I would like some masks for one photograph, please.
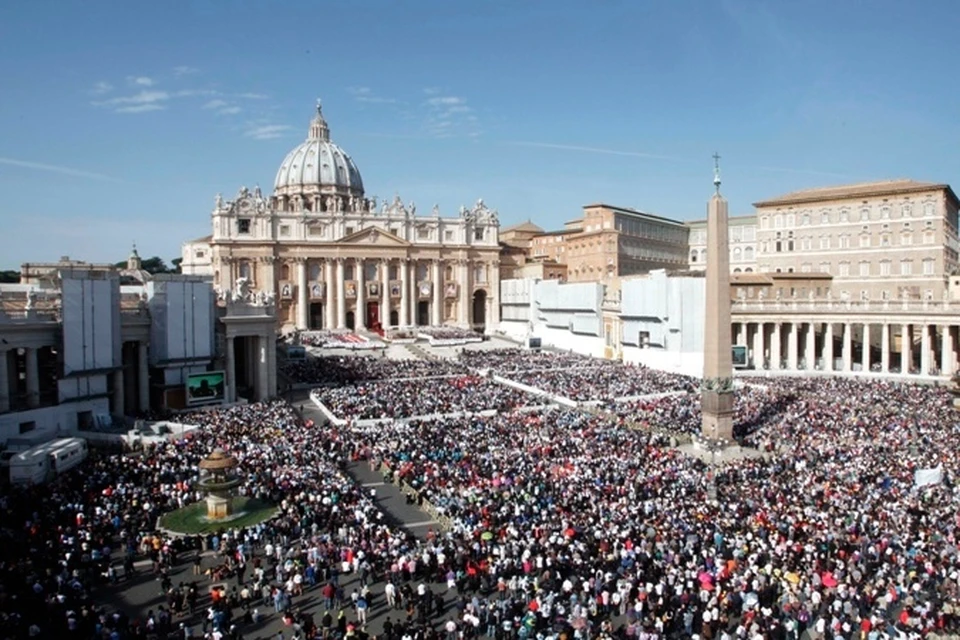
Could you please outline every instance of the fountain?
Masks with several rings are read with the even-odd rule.
[[[211,521],[226,520],[234,516],[233,491],[243,481],[236,471],[238,464],[236,458],[227,454],[220,448],[215,448],[210,455],[199,463],[201,477],[198,487],[206,493],[207,519]]]

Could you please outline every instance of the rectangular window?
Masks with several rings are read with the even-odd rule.
[[[880,275],[884,276],[888,276],[891,274],[890,261],[882,261],[880,264]]]
[[[452,230],[445,230],[444,235],[445,241],[448,242],[453,242],[454,240],[454,231]]]
[[[841,249],[845,249],[849,248],[849,236],[845,235],[841,235],[839,239],[839,246]]]
[[[430,232],[429,228],[423,227],[417,228],[417,240],[428,240],[430,237]]]
[[[870,276],[870,262],[860,262],[859,267],[859,276]]]
[[[839,268],[839,276],[844,277],[849,276],[849,263],[840,263]]]
[[[288,237],[290,236],[290,232],[291,230],[289,225],[281,225],[279,228],[279,235],[282,237]]]
[[[871,237],[868,235],[861,235],[859,241],[859,246],[862,248],[869,248],[871,245]]]
[[[830,236],[821,236],[819,243],[819,248],[823,250],[830,248]]]
[[[484,235],[485,229],[481,227],[482,228],[474,228],[474,241],[484,241]]]
[[[912,261],[908,260],[903,260],[900,264],[900,271],[901,275],[906,275],[904,276],[912,275]]]
[[[923,262],[923,275],[934,275],[935,269],[935,261],[931,259],[925,259]]]
[[[354,232],[354,227],[350,226],[345,227],[345,235],[349,236],[353,234]]]
[[[237,230],[238,234],[249,234],[251,227],[251,220],[248,218],[241,218],[237,220]]]

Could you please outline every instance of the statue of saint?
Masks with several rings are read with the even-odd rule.
[[[223,198],[221,193],[217,193],[216,196],[215,202],[215,206],[218,210],[222,208],[224,204]]]
[[[435,218],[440,216],[440,211],[439,204],[435,204],[432,209],[432,214]]]
[[[416,207],[415,202],[411,201],[410,206],[409,204],[408,211],[410,216],[415,216],[416,211]]]

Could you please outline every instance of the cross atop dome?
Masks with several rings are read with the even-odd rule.
[[[316,116],[311,122],[308,139],[312,139],[325,141],[329,141],[329,129],[322,113],[322,101],[318,98],[316,102]]]

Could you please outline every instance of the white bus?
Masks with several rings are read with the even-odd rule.
[[[10,481],[14,484],[39,484],[78,466],[88,455],[87,442],[81,438],[64,438],[50,441],[13,456],[10,460]]]

